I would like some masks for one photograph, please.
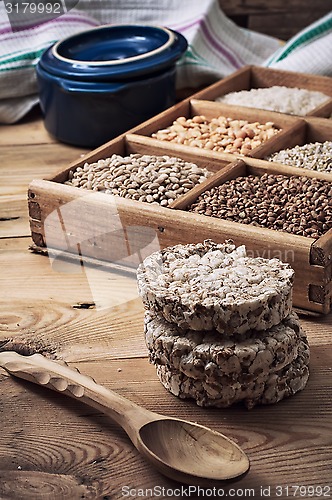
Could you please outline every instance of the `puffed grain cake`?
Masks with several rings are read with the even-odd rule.
[[[251,331],[245,338],[235,340],[228,338],[221,339],[220,334],[213,332],[197,332],[190,330],[179,333],[174,325],[170,325],[162,318],[147,312],[145,316],[145,336],[150,355],[150,361],[155,365],[158,376],[165,388],[178,397],[195,399],[197,404],[201,406],[227,407],[241,401],[249,408],[259,404],[275,403],[303,389],[309,377],[309,348],[306,336],[301,327],[297,316],[293,313],[281,323],[264,332]]]
[[[262,374],[279,370],[297,358],[299,342],[305,335],[300,325],[297,315],[293,313],[280,323],[264,331],[251,330],[240,336],[224,337],[215,331],[195,331],[190,329],[181,331],[174,325],[169,323],[161,316],[147,311],[144,318],[144,325],[145,341],[150,353],[150,359],[153,363],[166,364],[180,370],[189,377],[200,378],[215,376],[226,376],[232,379],[258,377]]]
[[[236,247],[230,240],[222,244],[217,244],[207,239],[204,243],[172,246],[154,253],[147,257],[138,268],[137,273],[138,289],[145,308],[161,314],[168,322],[176,324],[180,329],[207,330],[216,330],[221,333],[231,335],[235,332],[240,335],[251,329],[265,330],[279,323],[290,314],[292,305],[292,289],[294,272],[290,265],[282,262],[278,259],[253,258],[246,256],[245,246]]]
[[[156,369],[158,377],[164,387],[170,392],[181,399],[194,399],[197,405],[203,407],[225,408],[242,401],[245,406],[250,409],[259,404],[274,404],[287,397],[291,396],[304,389],[307,383],[309,376],[309,369],[307,361],[309,349],[306,343],[303,341],[299,347],[299,356],[291,363],[278,372],[273,373],[268,375],[265,381],[254,381],[241,393],[241,397],[232,397],[224,398],[221,388],[217,384],[213,386],[202,381],[188,377],[182,373],[165,365],[156,365]],[[227,389],[231,393],[232,387]],[[236,388],[233,388],[235,394]]]

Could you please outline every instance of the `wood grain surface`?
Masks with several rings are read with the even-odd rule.
[[[62,359],[107,387],[114,390],[151,410],[195,421],[224,433],[236,441],[250,457],[251,468],[247,476],[236,483],[222,484],[226,496],[264,498],[263,491],[272,498],[296,498],[292,485],[303,485],[301,498],[312,498],[304,488],[322,486],[324,492],[332,496],[332,409],[331,397],[332,377],[332,315],[300,318],[311,344],[311,373],[307,387],[296,395],[275,405],[255,408],[249,411],[240,405],[229,409],[203,409],[188,401],[182,401],[165,391],[157,379],[154,367],[149,364],[142,333],[143,309],[137,295],[135,279],[109,275],[109,307],[102,309],[96,307],[93,293],[84,268],[68,263],[56,268],[46,256],[34,254],[29,249],[31,242],[26,215],[26,190],[29,182],[59,170],[63,165],[76,159],[86,151],[58,144],[45,133],[39,116],[33,116],[22,125],[0,127],[1,177],[0,220],[0,350],[13,350],[25,354],[39,352],[54,359]],[[140,457],[122,430],[107,417],[73,400],[30,383],[14,379],[0,369],[0,500],[108,499],[137,498],[148,489],[146,497],[175,498],[179,484],[163,477]],[[198,493],[192,492],[191,498],[199,498]]]
[[[329,1],[325,0],[316,0],[316,2],[312,2],[308,0],[272,0],[267,1],[259,0],[218,0],[221,6],[226,15],[244,27],[279,38],[286,41],[292,36],[296,34],[302,29],[329,12],[331,8]]]

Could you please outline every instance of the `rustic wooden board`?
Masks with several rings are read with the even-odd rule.
[[[192,420],[226,433],[240,444],[251,458],[251,469],[247,476],[238,482],[223,486],[227,491],[231,488],[254,488],[258,493],[261,485],[275,489],[277,485],[298,484],[300,477],[302,485],[330,485],[332,412],[330,389],[332,382],[330,341],[332,329],[332,316],[300,320],[308,335],[311,348],[311,376],[304,391],[276,405],[255,408],[249,411],[240,406],[228,409],[210,410],[197,407],[194,403],[179,400],[164,390],[158,380],[154,369],[148,362],[142,334],[142,307],[139,301],[132,302],[129,315],[110,310],[99,313],[92,309],[72,309],[73,301],[87,299],[88,291],[82,275],[78,280],[54,273],[46,257],[29,253],[22,241],[18,246],[16,240],[2,240],[0,254],[1,268],[17,269],[16,273],[11,272],[12,300],[6,304],[2,303],[2,331],[0,342],[11,337],[11,343],[2,345],[2,350],[14,346],[19,353],[27,346],[34,352],[43,343],[46,354],[63,359],[101,383],[151,410]],[[141,459],[123,432],[105,416],[70,399],[26,382],[14,380],[1,370],[0,377],[1,410],[0,423],[2,430],[0,462],[0,497],[12,499],[29,498],[34,500],[47,497],[50,488],[55,498],[101,498],[107,496],[117,499],[122,497],[122,488],[129,483],[132,488],[152,488],[157,485],[172,489],[180,485],[164,478]],[[11,265],[13,256],[21,263],[21,267]],[[34,276],[33,280],[27,280],[28,275]]]
[[[55,499],[66,493],[71,499],[82,498],[83,493],[89,498],[121,498],[123,487],[128,484],[133,488],[152,488],[158,484],[167,488],[179,488],[179,484],[166,479],[146,464],[134,449],[123,432],[107,418],[84,406],[59,395],[24,382],[16,382],[3,375],[1,386],[3,408],[12,422],[17,422],[17,415],[21,419],[19,424],[9,426],[3,421],[2,447],[5,451],[0,458],[0,494],[11,492],[9,498],[38,498],[36,492],[44,494],[53,484]],[[192,403],[178,400],[163,389],[157,380],[153,368],[144,360],[101,361],[97,363],[73,363],[83,372],[93,377],[99,382],[140,404],[168,415],[175,415],[198,422],[230,435],[248,454],[251,461],[251,469],[246,477],[238,482],[222,485],[228,492],[230,488],[254,488],[258,497],[261,485],[275,489],[277,485],[288,485],[297,484],[330,486],[331,457],[330,428],[332,418],[329,392],[331,373],[326,367],[332,360],[324,348],[312,347],[312,374],[306,389],[294,397],[277,405],[247,411],[242,408],[212,411],[200,409]],[[172,498],[171,494],[163,498]]]
[[[56,140],[47,132],[39,115],[35,115],[26,117],[17,124],[13,125],[0,125],[0,146],[10,146],[17,145],[19,146],[33,144],[45,144],[56,143]]]
[[[0,144],[1,161],[0,170],[1,181],[0,188],[0,210],[1,236],[5,237],[16,236],[25,236],[29,234],[29,230],[27,196],[28,185],[33,178],[41,178],[53,175],[61,168],[63,168],[72,160],[85,152],[84,150],[70,147],[65,145],[46,143],[41,146],[34,137],[33,132],[27,137],[25,146],[14,143],[20,140],[15,134],[12,146],[5,143],[11,140],[13,129],[8,126],[0,130],[0,137],[3,141],[3,145]],[[39,120],[39,125],[36,125],[36,135],[41,127]],[[3,138],[7,136],[7,140]]]
[[[64,262],[54,268],[47,257],[31,253],[28,246],[31,242],[29,238],[0,240],[0,266],[2,270],[1,283],[6,283],[11,280],[10,294],[5,287],[1,287],[0,314],[1,319],[0,342],[9,341],[14,345],[22,341],[28,348],[46,350],[46,352],[56,352],[70,361],[75,353],[76,360],[95,359],[120,357],[125,353],[129,357],[146,355],[146,350],[142,336],[135,335],[134,331],[142,331],[143,323],[143,308],[138,296],[135,275],[124,277],[103,268],[93,270],[82,268],[79,264]],[[102,304],[98,303],[101,289],[103,296]],[[91,338],[96,345],[92,354],[91,347]]]
[[[296,34],[302,29],[329,12],[330,9],[329,4],[326,0],[319,0],[314,4],[308,0],[291,0],[286,2],[282,0],[273,0],[268,2],[260,0],[219,0],[222,9],[228,17],[241,26],[278,38],[285,41]]]
[[[17,315],[16,323],[20,322],[18,304],[19,294],[23,295],[22,282],[33,260],[39,261],[36,278],[29,287],[30,300],[22,319],[30,308],[30,331],[23,328],[23,333],[10,332],[17,342],[15,347],[19,352],[26,343],[36,348],[31,341],[42,334],[46,346],[59,346],[47,353],[66,360],[107,387],[154,411],[195,421],[226,433],[240,444],[250,457],[251,469],[247,476],[235,484],[223,485],[227,491],[231,488],[252,488],[259,492],[260,486],[275,488],[279,485],[297,484],[300,476],[302,485],[330,485],[331,454],[330,429],[332,422],[332,409],[329,395],[332,382],[330,340],[332,323],[331,316],[313,320],[301,320],[310,340],[312,356],[310,380],[305,390],[293,397],[275,405],[247,410],[240,406],[223,410],[202,409],[192,403],[179,400],[165,391],[157,379],[154,369],[148,362],[142,340],[141,323],[111,314],[99,315],[98,321],[94,310],[80,311],[78,316],[69,320],[70,303],[62,291],[68,288],[64,274],[55,281],[51,267],[44,267],[47,258],[30,254],[23,248],[16,251],[22,263],[20,275],[12,276],[12,283],[17,291],[12,312]],[[47,498],[49,489],[53,490],[54,498],[81,498],[83,494],[88,498],[121,498],[123,487],[128,484],[133,488],[152,488],[157,485],[175,489],[179,485],[162,477],[138,455],[123,432],[107,418],[95,411],[60,395],[25,382],[14,380],[0,370],[0,386],[1,402],[0,423],[2,430],[0,465],[0,496],[6,498]],[[63,296],[61,316],[52,320],[53,296]],[[43,280],[52,284],[52,288],[45,286],[44,306],[49,316],[40,313],[40,284]],[[1,256],[2,264],[8,264],[14,245],[12,241]],[[136,301],[132,306],[133,314],[142,317],[141,305]],[[116,326],[119,346],[114,350],[114,335],[107,330]],[[4,324],[12,325],[8,306]],[[77,291],[77,284],[72,281],[71,292]]]
[[[332,315],[302,318],[301,322],[307,333],[311,347],[311,375],[306,389],[294,397],[272,406],[256,408],[249,412],[240,406],[227,410],[203,410],[190,402],[180,401],[165,391],[157,379],[154,368],[148,363],[142,332],[142,305],[138,299],[129,300],[127,307],[113,306],[98,310],[86,267],[63,262],[52,267],[48,257],[29,252],[30,237],[19,237],[18,226],[12,226],[12,231],[2,232],[5,222],[0,221],[0,349],[14,349],[21,353],[43,352],[47,355],[63,359],[106,386],[150,409],[196,421],[228,434],[246,450],[251,460],[251,471],[242,481],[222,486],[228,495],[234,494],[231,488],[251,489],[260,497],[260,487],[271,488],[270,498],[274,498],[277,485],[289,486],[295,485],[331,487],[332,456],[331,353]],[[140,458],[121,429],[101,414],[67,398],[22,381],[16,381],[0,370],[0,498],[7,500],[76,500],[84,498],[123,499],[123,486],[129,485],[134,488],[179,488],[179,484],[166,480]],[[10,140],[10,134],[15,139],[19,125],[0,128],[0,133],[11,130],[2,146],[24,146],[25,152],[16,161],[12,195],[10,190],[2,195],[1,213],[17,215],[22,229],[25,210],[22,195],[26,182],[64,169],[74,157],[76,164],[80,153],[74,149],[56,165],[63,152],[63,145],[55,145],[51,159],[49,144],[43,134],[41,118],[32,132],[28,126],[14,145]],[[107,290],[111,298],[136,293],[136,284],[131,276],[118,276],[112,269]],[[11,154],[2,157],[1,175],[9,178],[13,164]],[[87,156],[95,159],[101,152],[90,152]],[[44,154],[50,161],[46,167],[43,162]],[[165,492],[163,498],[170,499],[172,494]],[[27,164],[32,177],[24,170]],[[38,147],[25,147],[34,142]],[[102,270],[96,269],[96,279]]]

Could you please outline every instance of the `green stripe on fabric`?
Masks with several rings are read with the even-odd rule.
[[[177,64],[179,66],[187,65],[187,64],[203,66],[213,69],[213,65],[208,63],[203,57],[202,58],[190,44],[188,48],[188,49]]]
[[[55,40],[51,41],[43,42],[43,43],[40,49],[36,48],[32,51],[27,53],[25,48],[25,52],[23,52],[24,48],[23,50],[16,51],[9,53],[4,56],[0,56],[0,64],[10,61],[16,57],[20,58],[22,57],[17,55],[21,53],[23,57],[27,54],[33,54],[37,53],[39,57],[40,52],[45,50],[48,46],[53,44],[57,41]],[[10,57],[14,55],[14,58]]]
[[[40,58],[45,49],[46,48],[43,48],[36,51],[31,52],[22,54],[21,55],[7,58],[6,60],[0,61],[0,66],[7,64],[14,63],[12,62],[17,62],[29,60]]]
[[[326,33],[332,29],[332,17],[317,26],[313,26],[304,31],[297,36],[287,44],[285,46],[281,52],[279,49],[277,54],[268,61],[268,65],[273,62],[277,62],[282,60],[286,57],[293,51],[300,46],[305,44]]]

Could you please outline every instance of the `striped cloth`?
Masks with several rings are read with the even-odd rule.
[[[91,19],[83,13],[78,11],[72,11],[54,20],[25,28],[13,33],[5,8],[5,2],[0,2],[0,123],[12,123],[18,120],[28,112],[38,101],[35,67],[43,51],[60,38],[68,36],[76,32],[98,25],[97,21]]]
[[[81,0],[77,2],[60,2],[64,4],[76,4],[75,8],[56,18],[47,20],[39,17],[37,21],[21,18],[19,29],[12,29],[8,15],[5,9],[5,2],[0,2],[0,123],[14,123],[27,113],[38,101],[35,67],[43,51],[56,41],[78,32],[103,24],[153,24],[166,26],[182,33],[187,39],[189,44],[188,49],[177,65],[177,88],[204,86],[230,74],[246,64],[276,66],[286,63],[299,47],[293,47],[290,42],[280,51],[280,41],[272,37],[241,28],[227,18],[220,8],[218,0],[159,0],[144,0]],[[325,29],[322,36],[316,36],[315,42],[323,42],[330,32]],[[318,59],[316,72],[327,72],[326,67]],[[289,52],[283,57],[285,48],[289,46]],[[306,71],[307,67],[304,63],[301,71]],[[302,37],[299,43],[302,47]]]
[[[328,76],[332,76],[332,10],[331,12],[301,31],[290,40],[266,61],[264,65],[278,69],[316,74]]]

